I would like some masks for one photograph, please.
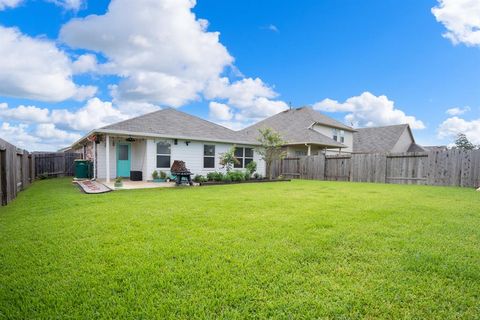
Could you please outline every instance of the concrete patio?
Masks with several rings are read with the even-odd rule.
[[[103,184],[113,190],[127,190],[136,189],[159,188],[166,188],[175,187],[175,182],[161,182],[139,181],[133,181],[126,179],[125,179],[121,182],[123,182],[123,186],[119,188],[114,187],[115,181],[116,180],[112,180],[109,182],[104,181],[106,180],[96,180],[99,182]]]

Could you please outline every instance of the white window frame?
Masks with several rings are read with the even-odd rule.
[[[234,168],[238,169],[242,169],[246,167],[245,162],[245,160],[250,159],[248,160],[254,161],[255,151],[253,147],[234,147],[237,149],[242,149],[243,153],[241,154],[244,156],[240,157],[238,157],[234,156],[240,161],[239,167],[238,165],[234,165]],[[246,149],[251,149],[252,151],[252,156],[250,157],[246,157]]]
[[[171,148],[172,144],[170,142],[166,141],[160,141],[155,144],[156,151],[156,155],[155,159],[156,163],[155,164],[157,169],[170,169],[171,165]],[[158,156],[168,156],[169,158],[169,166],[167,167],[158,167]],[[158,153],[158,145],[161,144],[168,145],[169,147],[170,153]]]
[[[216,145],[212,144],[204,144],[203,153],[203,168],[206,169],[215,169],[216,167]],[[213,158],[213,167],[206,167],[205,164],[205,158]],[[206,155],[205,152],[205,148],[206,146],[213,147],[213,155]]]

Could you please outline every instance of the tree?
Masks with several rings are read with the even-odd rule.
[[[272,173],[271,166],[274,160],[279,160],[284,158],[287,154],[282,150],[282,146],[286,144],[285,143],[280,134],[272,129],[268,128],[258,130],[260,131],[260,136],[258,140],[262,144],[258,151],[262,158],[265,162],[267,167],[269,178],[272,179]]]
[[[240,163],[238,159],[235,156],[235,146],[233,146],[230,150],[224,153],[220,156],[220,163],[224,169],[225,167],[226,169],[226,171],[229,172],[231,171],[235,164],[239,164]]]
[[[458,134],[456,139],[455,142],[455,147],[462,150],[472,150],[476,148],[476,146],[469,141],[465,134],[461,133],[459,134]]]

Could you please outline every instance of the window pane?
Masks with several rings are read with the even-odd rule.
[[[215,154],[215,146],[213,145],[204,145],[204,155],[207,156],[214,156]]]
[[[245,157],[253,157],[253,148],[245,148]]]
[[[128,153],[128,145],[118,145],[118,160],[129,160]]]
[[[234,168],[243,168],[243,158],[237,158],[239,162],[240,163],[235,163],[234,166]]]
[[[158,142],[160,143],[157,143],[157,154],[170,154],[171,152],[171,148],[169,143],[162,142]]]
[[[213,157],[204,157],[204,168],[215,168],[215,158]]]
[[[344,143],[345,139],[342,135],[341,139],[341,143]]]
[[[244,157],[243,156],[243,148],[235,148],[235,157],[240,158]]]
[[[157,168],[170,168],[170,156],[159,156],[161,155],[157,156]]]
[[[249,163],[253,161],[253,159],[251,158],[245,158],[244,163],[245,161],[245,168],[248,164]]]

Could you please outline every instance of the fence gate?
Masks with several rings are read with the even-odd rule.
[[[300,158],[285,158],[281,160],[280,169],[281,175],[285,177],[286,178],[300,178]]]

